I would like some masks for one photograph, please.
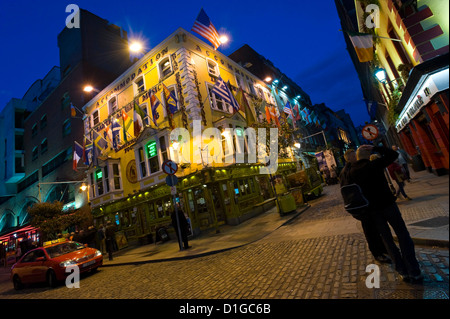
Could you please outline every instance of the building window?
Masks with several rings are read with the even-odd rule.
[[[120,173],[119,164],[112,164],[113,177],[113,181],[114,189],[117,190],[121,189],[121,180]]]
[[[153,153],[150,151],[149,150],[148,157],[149,155],[148,159],[149,175],[150,175],[159,171],[160,171],[161,168],[159,163],[158,152]]]
[[[246,87],[244,81],[240,75],[236,74],[235,73],[235,77],[238,88],[240,88],[245,91],[246,91]]]
[[[100,120],[99,119],[99,111],[97,110],[95,110],[92,115],[92,120],[93,126],[97,126],[95,125],[99,124]]]
[[[141,76],[134,82],[136,89],[137,95],[138,95],[144,92],[145,90],[144,80],[142,76]]]
[[[159,75],[160,79],[163,79],[172,73],[172,68],[169,57],[165,57],[159,64]]]
[[[63,95],[63,97],[61,99],[61,108],[64,109],[70,105],[70,97],[68,93],[69,92],[65,92]]]
[[[49,140],[45,139],[41,142],[41,154],[45,154],[43,153],[47,152],[48,148],[48,141]]]
[[[32,137],[36,136],[38,131],[37,124],[34,124],[32,127]]]
[[[218,77],[220,75],[219,72],[219,68],[217,63],[212,60],[208,59],[207,60],[207,66],[208,72],[211,76]]]
[[[103,181],[103,172],[101,168],[95,171],[95,177],[97,193],[100,197],[101,194],[102,196],[104,192]]]
[[[224,101],[223,99],[212,92],[212,86],[208,86],[210,101],[212,108],[219,111],[225,112],[232,113],[232,106]]]
[[[32,161],[36,160],[38,157],[38,147],[34,147],[32,151]]]
[[[62,133],[63,137],[68,136],[71,132],[71,123],[70,119],[68,119],[64,121],[62,128]]]
[[[117,97],[112,97],[108,102],[108,106],[109,114],[111,115],[115,113],[117,111],[118,107],[117,101]]]
[[[89,176],[90,180],[89,180],[92,191],[90,194],[94,197],[103,195],[107,194],[111,191],[121,190],[121,180],[120,167],[119,163],[114,163],[108,162],[105,166],[98,169],[90,173]]]
[[[141,177],[145,177],[147,174],[145,159],[144,151],[143,147],[140,147],[138,150],[139,165],[140,169]]]
[[[159,139],[159,144],[161,153],[162,161],[163,162],[167,160],[168,160],[167,148],[166,143],[166,138],[165,136],[161,136]]]
[[[41,130],[45,128],[47,125],[47,115],[45,115],[41,118],[40,123],[40,128]]]

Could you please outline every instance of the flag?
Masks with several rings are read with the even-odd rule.
[[[365,100],[367,108],[367,111],[369,115],[371,120],[375,119],[377,109],[377,105],[378,106],[376,101],[366,100]]]
[[[124,139],[125,143],[128,140],[127,135],[131,135],[128,132],[128,131],[130,127],[133,122],[129,117],[125,111],[126,110],[122,109],[123,131]]]
[[[83,145],[83,160],[85,165],[89,166],[92,161],[92,152],[93,146],[92,142],[86,139],[86,137],[85,137]]]
[[[107,126],[106,125],[104,132],[104,138],[109,140],[112,144],[113,140],[112,131],[111,125]]]
[[[71,117],[75,117],[76,115],[76,109],[73,105],[72,102],[70,106],[71,110]]]
[[[214,49],[217,49],[220,45],[219,35],[216,29],[203,9],[201,9],[201,10],[197,17],[191,30],[197,33],[212,43],[214,47]]]
[[[116,149],[119,147],[120,141],[120,133],[121,127],[119,123],[115,118],[112,122],[111,126],[112,128],[112,140],[113,148]]]
[[[354,47],[356,53],[360,62],[367,62],[373,60],[373,38],[371,34],[357,33],[350,33],[349,31],[349,37]]]
[[[172,115],[173,114],[178,110],[177,104],[177,100],[175,97],[173,92],[171,92],[163,83],[164,98],[165,96],[166,106]]]
[[[93,137],[94,141],[93,142],[94,146],[98,148],[101,151],[106,148],[108,147],[108,142],[100,135],[94,130],[93,133]]]
[[[274,122],[280,129],[280,124],[278,116],[279,114],[279,112],[277,112],[277,107],[276,109],[273,105],[270,110],[270,114],[272,122]]]
[[[301,120],[301,117],[299,107],[297,103],[294,107],[295,113],[296,113],[295,118],[296,121]]]
[[[249,127],[254,123],[256,122],[255,117],[251,109],[245,96],[245,92],[240,87],[235,97],[239,104],[243,109],[246,117],[247,125]]]
[[[143,131],[144,127],[144,122],[143,120],[145,116],[144,112],[142,110],[138,104],[134,100],[134,136],[139,136],[139,134]]]
[[[227,103],[230,104],[235,112],[239,111],[240,107],[232,93],[227,85],[220,76],[219,76],[212,90],[212,93],[216,94],[218,96],[222,99]]]
[[[289,101],[287,101],[286,106],[285,104],[283,111],[284,109],[284,113],[288,114],[293,120],[294,118],[293,111],[290,105]]]
[[[83,148],[80,144],[75,141],[74,149],[73,154],[73,168],[76,172],[77,170],[77,166],[78,162],[83,156]]]
[[[157,126],[157,119],[159,118],[159,114],[157,111],[157,109],[161,103],[160,102],[159,100],[153,92],[152,90],[149,90],[149,96],[151,108],[153,122],[157,128],[158,124]]]

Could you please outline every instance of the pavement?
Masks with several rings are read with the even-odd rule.
[[[104,256],[104,267],[160,262],[195,258],[218,253],[244,246],[259,241],[279,228],[292,222],[309,209],[314,209],[314,205],[322,198],[318,198],[298,208],[296,212],[281,216],[275,207],[236,226],[224,225],[220,226],[218,231],[214,230],[203,232],[198,236],[189,240],[190,249],[180,250],[176,236],[172,234],[172,239],[165,243],[161,242],[139,246],[130,246],[114,253],[112,261],[108,260],[108,255]],[[411,170],[412,182],[406,184],[405,189],[407,194],[412,200],[397,199],[397,203],[413,240],[416,245],[434,247],[449,248],[449,175],[437,176],[427,171],[415,172]],[[339,219],[339,222],[334,222],[332,226],[335,233],[362,232],[359,222],[348,216],[350,218]],[[328,235],[324,230],[324,224],[329,221],[319,219],[315,221],[308,221],[303,235],[316,234]],[[338,184],[324,187],[338,187]],[[302,234],[298,234],[300,238]]]

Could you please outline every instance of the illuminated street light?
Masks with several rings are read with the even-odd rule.
[[[228,42],[229,40],[228,36],[224,35],[223,35],[221,36],[220,36],[219,40],[221,44],[224,44]]]
[[[385,83],[387,77],[385,69],[379,68],[375,70],[375,76],[380,83]]]
[[[268,76],[264,79],[265,82],[269,82],[273,79],[269,76]]]
[[[83,89],[84,91],[89,93],[93,91],[99,93],[97,92],[101,92],[97,89],[96,89],[90,85],[86,85]]]
[[[130,51],[134,52],[135,53],[140,53],[143,49],[143,47],[141,43],[136,41],[135,41],[131,43],[129,47]]]

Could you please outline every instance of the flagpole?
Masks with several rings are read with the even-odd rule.
[[[385,39],[391,40],[393,41],[402,42],[402,40],[400,39],[396,39],[387,37],[383,37],[381,36],[375,35],[368,33],[365,35],[372,35],[373,37]],[[339,29],[339,31],[348,33],[350,32],[346,31]]]

